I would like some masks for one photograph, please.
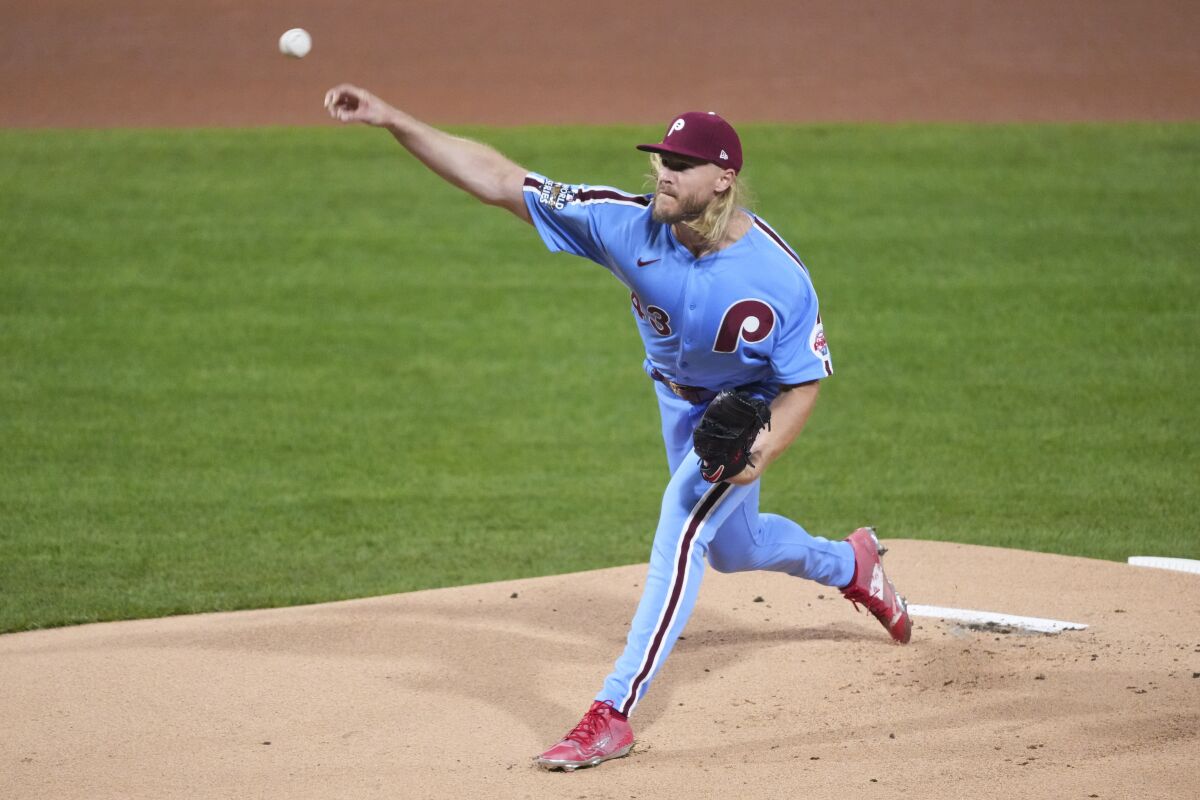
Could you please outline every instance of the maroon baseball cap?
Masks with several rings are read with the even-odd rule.
[[[698,159],[740,172],[743,163],[740,140],[734,128],[725,120],[714,112],[687,112],[674,119],[667,129],[660,143],[637,145],[638,150],[655,153],[679,155]]]

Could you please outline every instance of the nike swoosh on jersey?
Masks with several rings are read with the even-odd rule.
[[[637,260],[637,267],[643,267],[661,260],[661,258],[659,258],[648,260],[643,260],[639,257]]]

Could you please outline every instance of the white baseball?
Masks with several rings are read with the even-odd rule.
[[[292,28],[283,33],[279,40],[279,48],[281,53],[292,58],[302,58],[311,51],[312,41],[310,34],[304,28]]]

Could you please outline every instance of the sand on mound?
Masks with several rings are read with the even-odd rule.
[[[679,645],[632,720],[639,739],[631,757],[571,774],[543,772],[529,760],[576,723],[621,648],[645,569],[644,565],[302,607],[94,625],[0,636],[0,796],[13,798],[476,797],[915,797],[1194,798],[1200,700],[1200,577],[1095,560],[933,542],[896,540],[884,563],[911,602],[1085,622],[1088,630],[1049,635],[974,631],[959,624],[919,619],[910,646],[893,645],[876,622],[825,587],[773,573],[707,574],[697,609]]]

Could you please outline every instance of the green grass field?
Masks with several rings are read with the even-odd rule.
[[[595,265],[545,251],[528,227],[441,184],[377,130],[0,132],[0,632],[116,618],[302,603],[644,561],[666,473],[653,401],[622,286]],[[747,173],[763,214],[805,257],[820,295],[835,366],[807,432],[764,479],[764,505],[831,537],[873,521],[886,537],[932,538],[1116,559],[1139,553],[1200,558],[1200,430],[1194,375],[1200,364],[1200,125],[746,128]],[[657,135],[650,128],[470,130],[527,166],[558,178],[641,188],[647,164],[631,145]]]

